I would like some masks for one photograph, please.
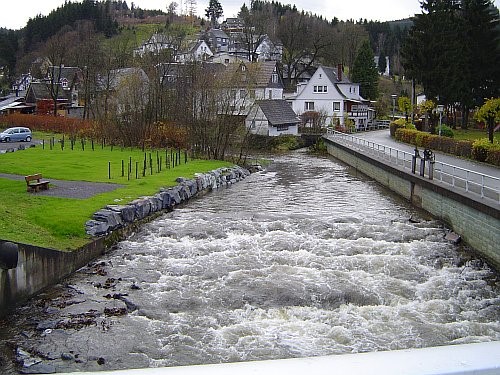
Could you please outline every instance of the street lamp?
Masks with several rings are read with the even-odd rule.
[[[395,108],[397,95],[395,94],[393,94],[391,95],[393,108],[392,111],[392,120],[394,123],[395,117]]]
[[[442,126],[442,115],[444,111],[444,105],[438,105],[437,108],[437,110],[439,114],[439,136],[441,136]]]

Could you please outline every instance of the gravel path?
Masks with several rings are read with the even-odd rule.
[[[44,190],[37,193],[39,195],[67,198],[82,199],[86,199],[98,194],[115,190],[123,186],[119,184],[87,182],[83,181],[72,181],[48,179],[50,182],[50,187],[48,190]],[[24,181],[24,176],[18,175],[0,173],[0,178]]]

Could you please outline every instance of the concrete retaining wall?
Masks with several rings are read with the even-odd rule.
[[[410,201],[415,206],[423,209],[444,222],[457,233],[461,236],[463,240],[489,262],[496,270],[500,270],[500,210],[484,203],[447,188],[433,181],[386,164],[362,154],[345,146],[336,143],[331,140],[325,139],[328,153],[370,177]]]
[[[170,210],[197,195],[211,190],[229,186],[250,175],[250,171],[238,166],[228,168],[222,168],[203,174],[197,174],[194,179],[179,178],[177,186],[163,190],[152,197],[143,197],[123,206],[108,206],[95,213],[92,219],[86,223],[87,233],[95,238],[93,242],[82,248],[71,252],[58,251],[19,243],[15,244],[0,240],[0,316],[4,315],[11,307],[38,293],[48,286],[53,285],[104,253],[106,248],[125,237],[143,223],[153,219],[162,213]],[[255,166],[255,171],[260,170],[260,166]]]

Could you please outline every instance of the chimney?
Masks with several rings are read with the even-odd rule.
[[[341,63],[339,63],[337,67],[337,75],[338,81],[342,81],[342,75],[343,67]]]

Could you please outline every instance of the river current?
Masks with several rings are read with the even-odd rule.
[[[446,229],[442,223],[417,210],[377,184],[331,158],[315,158],[300,152],[276,158],[266,171],[257,173],[230,187],[204,195],[146,225],[99,260],[17,310],[11,317],[0,323],[4,359],[0,363],[1,373],[16,373],[20,367],[12,363],[14,357],[26,367],[47,366],[58,371],[98,370],[259,360],[400,349],[500,340],[500,281],[484,262],[470,254],[464,246],[451,243],[444,239]]]

